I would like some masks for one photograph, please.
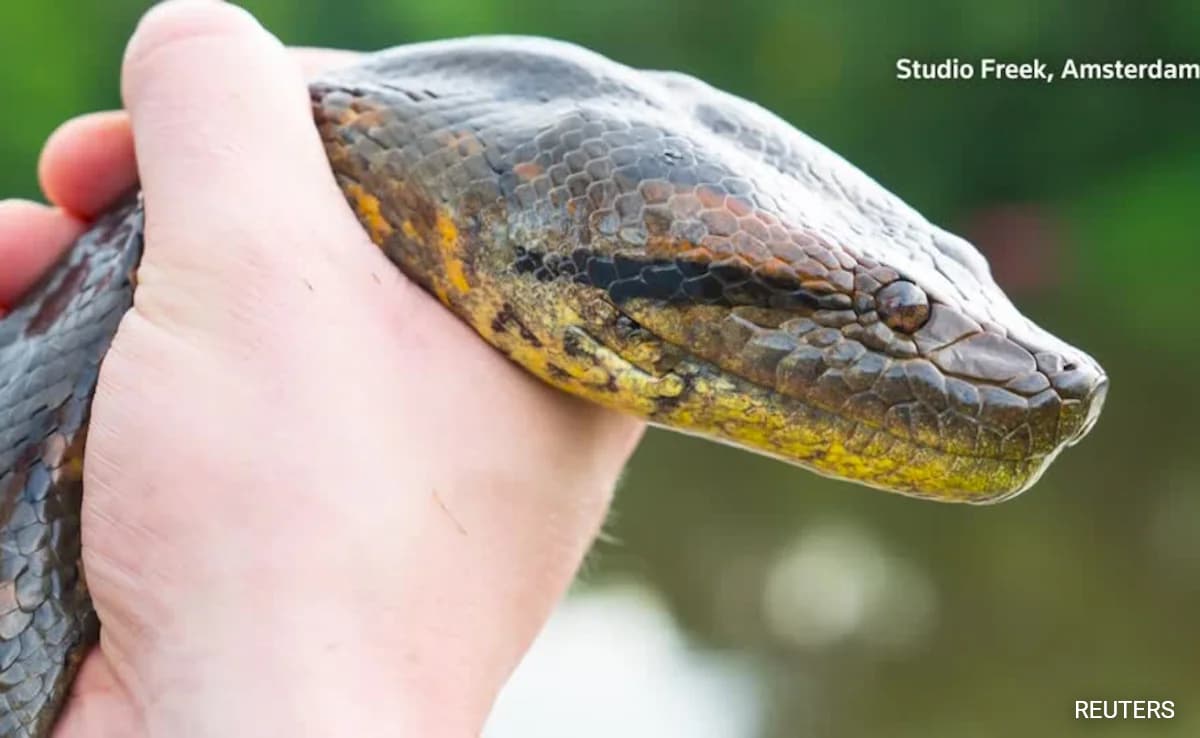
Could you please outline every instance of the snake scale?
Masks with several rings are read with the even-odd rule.
[[[768,111],[683,74],[634,70],[570,44],[534,38],[483,37],[400,47],[371,55],[310,84],[313,115],[338,181],[361,223],[392,261],[499,350],[549,385],[666,427],[737,445],[827,474],[894,491],[941,500],[984,502],[1008,498],[1031,485],[1063,447],[1079,440],[1096,421],[1108,383],[1096,361],[1023,318],[994,282],[984,259],[968,242],[940,229],[841,158]],[[142,204],[135,198],[102,217],[0,325],[0,737],[47,736],[85,648],[94,643],[97,628],[80,562],[82,450],[99,364],[131,300],[142,243]]]

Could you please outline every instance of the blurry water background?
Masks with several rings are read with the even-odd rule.
[[[776,737],[780,736],[1200,736],[1200,263],[1200,84],[1193,82],[904,82],[894,79],[898,57],[1041,60],[1200,60],[1200,10],[1192,0],[1128,3],[1113,0],[884,2],[613,0],[602,2],[463,0],[258,0],[247,5],[287,43],[370,49],[411,41],[479,33],[532,33],[576,41],[634,66],[683,70],[765,105],[844,155],[931,218],[979,243],[1017,304],[1040,323],[1094,354],[1111,374],[1106,414],[1086,442],[1066,453],[1031,493],[999,507],[981,509],[920,503],[831,481],[741,452],[653,431],[629,467],[604,544],[497,707],[487,736]],[[66,116],[117,105],[120,52],[144,3],[127,0],[49,2],[0,6],[0,195],[36,197],[36,154],[46,135]],[[1074,699],[1174,699],[1177,717],[1169,722],[1073,722]]]

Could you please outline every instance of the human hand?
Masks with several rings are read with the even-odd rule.
[[[135,300],[102,367],[85,461],[84,558],[89,585],[103,624],[100,648],[87,659],[57,736],[477,735],[495,694],[566,587],[602,520],[618,473],[640,434],[641,424],[554,392],[525,375],[396,271],[367,239],[334,183],[312,123],[300,71],[278,43],[241,10],[212,2],[170,2],[151,10],[130,42],[122,77],[128,117],[108,113],[72,121],[53,136],[43,156],[43,188],[59,210],[12,202],[0,207],[0,261],[15,265],[0,285],[0,304],[11,301],[94,215],[140,178],[147,204],[147,244]]]

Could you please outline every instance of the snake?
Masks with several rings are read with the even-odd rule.
[[[936,226],[850,163],[768,110],[684,74],[633,69],[570,43],[531,37],[475,37],[402,46],[371,54],[309,82],[313,118],[337,182],[362,226],[393,263],[500,352],[552,387],[674,430],[741,447],[836,478],[931,500],[983,503],[1011,498],[1034,483],[1063,448],[1079,441],[1097,421],[1109,379],[1097,361],[1026,319],[994,281],[985,258],[967,241]],[[0,323],[0,738],[43,738],[53,727],[80,661],[99,633],[81,561],[82,461],[91,400],[104,355],[132,301],[144,238],[144,201],[135,194],[99,218]]]

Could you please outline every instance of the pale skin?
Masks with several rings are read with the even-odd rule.
[[[85,462],[84,541],[87,576],[103,626],[101,644],[87,659],[55,738],[111,736],[477,736],[497,692],[564,591],[603,520],[619,473],[641,434],[640,422],[574,400],[527,377],[396,271],[368,240],[332,179],[310,116],[303,75],[353,57],[339,52],[288,52],[247,14],[230,6],[198,0],[174,0],[149,11],[129,43],[123,70],[124,112],[92,114],[66,123],[48,140],[39,169],[48,204],[0,202],[0,305],[10,305],[95,216],[139,180],[148,204],[147,245],[135,300],[102,367]]]

